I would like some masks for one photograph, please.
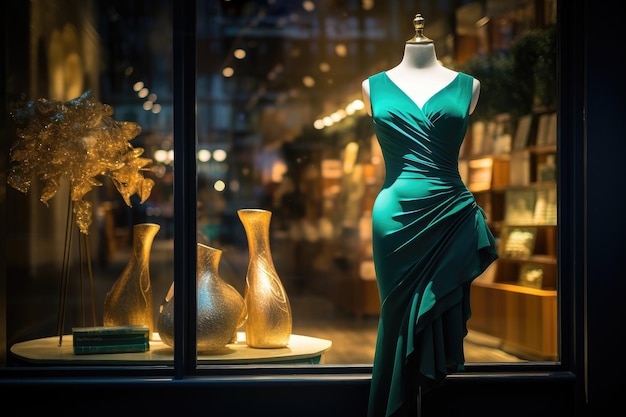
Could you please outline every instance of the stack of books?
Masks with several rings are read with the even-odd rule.
[[[146,326],[140,326],[132,325],[130,326],[107,326],[85,327],[76,327],[72,329],[73,337],[73,346],[74,354],[79,355],[93,354],[114,353],[145,352],[150,350],[149,340],[149,328]]]

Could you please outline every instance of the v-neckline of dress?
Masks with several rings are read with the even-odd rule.
[[[446,90],[451,86],[460,78],[461,74],[459,71],[454,78],[428,98],[421,106],[416,103],[402,88],[401,89],[397,83],[390,78],[385,70],[383,73],[387,80],[398,90],[411,102],[412,102],[415,107],[420,110],[420,112],[424,113],[424,109],[430,101],[440,94]]]

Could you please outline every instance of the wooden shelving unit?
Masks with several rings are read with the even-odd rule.
[[[509,144],[500,147],[498,153],[471,154],[471,150],[486,149],[476,145],[467,147],[469,155],[462,155],[459,166],[468,168],[464,178],[479,204],[487,213],[489,225],[498,241],[499,259],[481,276],[476,279],[471,288],[472,317],[468,323],[470,329],[498,338],[501,342],[502,349],[528,360],[555,360],[558,356],[557,329],[557,248],[556,235],[557,221],[555,163],[556,159],[555,112],[540,112],[519,120],[516,135],[508,138]],[[484,172],[472,172],[472,167],[480,166]],[[495,141],[499,138],[480,138]]]

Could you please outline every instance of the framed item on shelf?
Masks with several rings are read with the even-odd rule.
[[[513,151],[521,151],[525,149],[528,145],[532,123],[533,119],[531,114],[521,116],[518,122],[514,140],[513,145]]]
[[[492,178],[493,158],[483,158],[479,159],[475,159],[468,162],[468,189],[473,192],[488,190],[491,188]]]
[[[526,258],[533,254],[537,230],[533,227],[515,227],[507,229],[504,234],[502,254],[507,257],[516,258]]]
[[[551,155],[546,155],[545,160],[537,163],[537,171],[536,175],[537,179],[537,182],[554,182],[556,179],[556,160],[554,154],[549,154]]]
[[[556,193],[556,189],[552,188],[546,188],[548,189],[538,190],[536,196],[537,194],[534,211],[534,224],[540,224],[555,225],[557,220]]]
[[[512,139],[510,121],[510,116],[507,112],[496,116],[495,126],[495,130],[493,140],[493,147],[492,152],[495,154],[507,154],[511,152]]]
[[[507,190],[505,197],[505,220],[508,224],[525,225],[534,223],[534,211],[536,200],[536,191],[532,189],[523,189],[521,190]]]
[[[509,166],[509,184],[512,186],[528,186],[530,183],[530,152],[527,150],[523,150],[519,151],[512,151]]]
[[[549,113],[547,114],[542,114],[539,118],[537,134],[536,141],[536,146],[545,146],[557,143],[556,142],[556,113]],[[554,128],[554,132],[552,131]]]
[[[542,266],[538,264],[529,263],[527,264],[523,264],[520,268],[518,279],[518,284],[525,287],[540,289],[543,287],[543,278],[544,272]]]
[[[509,185],[510,167],[510,160],[501,158],[494,158],[492,165],[492,174],[491,185],[494,189],[506,187]]]

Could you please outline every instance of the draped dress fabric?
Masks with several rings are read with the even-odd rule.
[[[426,391],[441,382],[447,374],[464,370],[463,339],[467,333],[466,323],[470,316],[469,293],[471,282],[498,257],[493,236],[486,223],[485,214],[461,179],[458,168],[459,151],[468,127],[473,78],[462,72],[429,99],[421,108],[392,81],[384,71],[369,78],[373,126],[384,156],[386,175],[384,183],[375,201],[372,214],[374,260],[381,307],[368,411],[370,417],[406,415],[411,396],[416,395],[418,386]]]

